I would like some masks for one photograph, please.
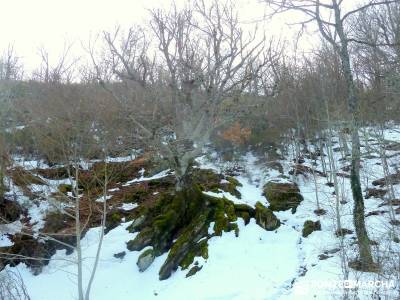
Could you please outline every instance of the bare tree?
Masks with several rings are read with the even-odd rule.
[[[63,51],[59,57],[56,62],[52,62],[49,55],[48,51],[43,47],[39,48],[39,53],[41,60],[39,68],[33,72],[33,79],[39,81],[47,83],[57,83],[64,82],[69,83],[73,81],[75,76],[74,72],[75,68],[74,67],[79,59],[80,58],[71,58],[71,51],[73,44],[69,44],[65,43]]]
[[[2,56],[0,59],[0,80],[21,80],[23,76],[23,70],[21,62],[19,57],[17,56],[13,45],[9,45],[6,51],[4,51]]]
[[[240,25],[232,1],[212,1],[209,5],[202,1],[189,2],[186,8],[179,10],[175,6],[168,12],[157,10],[151,11],[151,28],[158,45],[158,53],[162,55],[156,59],[149,59],[148,43],[143,30],[130,29],[127,35],[121,37],[119,29],[113,34],[105,33],[104,38],[109,48],[109,55],[114,63],[113,69],[118,78],[127,84],[135,84],[136,93],[141,88],[151,89],[151,85],[161,86],[162,94],[146,94],[155,103],[151,115],[157,117],[151,126],[141,119],[137,111],[129,116],[137,126],[140,139],[145,140],[163,156],[168,159],[170,168],[174,170],[177,181],[177,190],[184,188],[189,180],[186,175],[191,163],[202,151],[204,146],[208,143],[213,130],[224,122],[221,117],[221,106],[224,100],[235,97],[248,89],[251,82],[274,55],[273,51],[267,48],[263,40],[255,41],[256,32],[247,35]],[[262,56],[269,51],[269,55]]]
[[[360,126],[359,109],[359,100],[357,96],[356,88],[352,69],[349,48],[349,43],[354,42],[360,42],[349,34],[348,21],[351,17],[372,7],[393,3],[397,1],[385,1],[371,0],[356,8],[346,10],[341,0],[331,0],[327,1],[311,0],[300,1],[296,0],[283,1],[279,0],[266,0],[265,2],[273,9],[275,13],[280,13],[288,11],[298,11],[304,14],[306,19],[300,23],[304,25],[312,22],[317,25],[320,33],[325,40],[331,44],[339,55],[341,60],[343,73],[346,80],[348,98],[348,109],[351,115],[351,119],[350,123],[351,129],[352,153],[351,176],[351,184],[354,203],[353,217],[358,241],[359,251],[359,260],[357,267],[363,270],[375,270],[376,266],[372,257],[370,243],[365,225],[364,214],[364,202],[362,194],[360,179],[360,140],[358,131]]]

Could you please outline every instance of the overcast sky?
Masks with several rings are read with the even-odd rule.
[[[39,61],[39,49],[42,45],[50,54],[50,60],[57,58],[66,41],[75,44],[75,52],[79,54],[81,43],[87,41],[90,36],[102,30],[110,30],[118,24],[127,27],[149,21],[147,9],[158,7],[169,8],[171,0],[36,0],[0,0],[2,12],[0,19],[0,49],[1,53],[9,44],[14,44],[17,53],[23,60],[26,69],[31,70]],[[260,4],[258,0],[236,0],[242,20],[249,21],[261,18],[265,11],[265,5]],[[285,20],[290,21],[287,16],[282,20],[275,19],[273,23],[268,25],[267,33],[278,35],[283,32],[289,40],[294,34],[295,29],[288,29],[284,26]],[[176,0],[179,6],[185,0]]]

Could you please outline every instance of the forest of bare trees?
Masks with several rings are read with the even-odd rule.
[[[62,54],[54,63],[45,47],[39,48],[40,64],[34,71],[25,70],[23,60],[11,43],[3,52],[0,63],[0,224],[9,224],[15,219],[5,212],[10,192],[10,178],[32,181],[24,172],[16,168],[14,162],[21,158],[39,161],[51,168],[63,168],[66,190],[48,191],[59,200],[51,204],[53,209],[66,215],[71,225],[66,237],[44,232],[42,238],[55,243],[52,249],[69,248],[76,252],[78,300],[89,300],[104,236],[114,220],[115,210],[107,205],[108,189],[121,181],[119,165],[107,162],[110,158],[143,155],[152,159],[149,177],[163,170],[169,170],[173,176],[173,194],[187,198],[181,208],[183,215],[191,215],[190,200],[196,197],[195,182],[196,159],[211,149],[224,159],[234,161],[248,151],[256,152],[266,166],[273,166],[277,156],[293,150],[293,176],[308,171],[315,182],[316,216],[327,214],[321,206],[317,176],[322,176],[334,189],[335,225],[339,236],[343,231],[341,206],[344,198],[352,203],[352,219],[357,247],[357,257],[347,258],[342,237],[342,269],[348,273],[350,269],[363,272],[382,273],[381,258],[374,252],[365,219],[366,178],[364,141],[372,137],[378,142],[366,150],[378,152],[391,204],[396,198],[397,174],[391,174],[391,163],[383,131],[400,122],[400,3],[395,0],[376,0],[362,1],[354,6],[343,0],[285,0],[261,0],[269,13],[259,25],[243,26],[234,0],[221,1],[191,0],[182,8],[172,4],[170,10],[150,9],[147,24],[133,24],[131,28],[117,27],[112,31],[100,32],[88,41],[81,41],[83,56],[75,58],[67,42]],[[308,26],[319,41],[317,48],[306,52],[295,42],[271,34],[268,24],[275,18],[285,15],[299,19],[289,28],[297,32],[300,41]],[[87,285],[83,281],[81,240],[89,228],[96,226],[102,227],[96,259]],[[343,173],[335,160],[333,141],[337,137],[341,159],[349,163],[350,193],[344,196]],[[389,213],[392,226],[390,236],[395,243],[399,242],[399,218],[392,204]],[[18,256],[3,252],[0,246],[0,258],[22,261],[36,258],[29,253]],[[21,229],[21,236],[36,236],[31,227]],[[315,162],[308,170],[301,164],[306,156]],[[93,163],[97,169],[91,181],[87,179]],[[3,295],[3,282],[0,286],[0,299],[13,299]],[[100,196],[104,202],[93,201]],[[317,161],[323,168],[317,171]]]

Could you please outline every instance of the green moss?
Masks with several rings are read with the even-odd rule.
[[[224,198],[225,210],[227,217],[230,222],[233,222],[237,220],[237,218],[235,208],[233,202],[230,201]]]
[[[231,176],[227,176],[226,179],[228,182],[236,187],[242,187],[242,184],[235,178]]]
[[[195,258],[200,256],[204,258],[204,259],[208,259],[208,241],[205,239],[196,244],[192,246],[180,263],[180,265],[182,269],[183,270],[187,269],[193,262]]]
[[[216,235],[221,236],[223,231],[227,232],[228,230],[229,219],[225,216],[224,203],[223,204],[222,200],[220,204],[216,206],[214,214],[214,222],[215,220],[214,228],[213,228]]]
[[[111,221],[114,222],[120,222],[122,218],[120,214],[118,212],[114,212],[111,216]]]
[[[238,237],[239,235],[239,228],[237,224],[238,223],[231,223],[230,226],[230,230],[234,230],[235,236]]]
[[[144,218],[137,224],[132,224],[129,229],[133,231],[141,230],[134,240],[128,243],[128,250],[140,250],[147,246],[153,246],[154,255],[158,256],[169,250],[168,256],[160,270],[159,276],[161,280],[168,278],[172,272],[178,268],[187,269],[197,257],[201,256],[208,259],[208,230],[210,223],[214,222],[215,235],[220,235],[224,232],[234,231],[237,237],[240,229],[236,223],[238,216],[242,216],[247,222],[255,215],[254,209],[246,205],[236,205],[231,201],[225,198],[218,198],[206,195],[201,191],[221,187],[221,176],[210,171],[197,171],[193,185],[182,191],[173,193],[169,192],[160,193],[153,205],[137,209],[137,213]],[[234,180],[229,185],[238,184]],[[204,181],[197,181],[199,179]]]
[[[154,221],[153,225],[156,232],[162,232],[168,230],[169,230],[175,225],[178,216],[176,212],[172,210],[170,210],[166,212],[166,213],[155,218]]]
[[[208,259],[209,258],[208,249],[208,244],[207,240],[205,240],[199,243],[200,249],[200,254],[204,259]]]
[[[68,184],[60,184],[58,187],[59,192],[63,194],[67,194],[68,192],[72,192],[72,185]]]
[[[174,194],[164,193],[160,195],[155,205],[143,213],[142,211],[141,214],[146,216],[147,221],[145,222],[154,230],[154,236],[151,242],[157,255],[161,254],[170,248],[173,240],[178,232],[189,225],[200,213],[204,213],[206,205],[207,196],[203,194],[197,185],[194,185],[186,190]]]
[[[149,248],[151,249],[148,249],[142,252],[139,257],[144,257],[150,255],[154,254],[153,253],[153,249]]]

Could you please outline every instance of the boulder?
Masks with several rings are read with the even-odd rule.
[[[139,251],[146,247],[150,245],[154,234],[152,229],[148,227],[146,227],[132,240],[130,240],[127,244],[127,249],[131,251]]]
[[[120,259],[121,259],[121,260],[125,257],[126,253],[125,251],[121,251],[123,252],[116,253],[113,255],[115,258]]]
[[[138,259],[137,264],[138,267],[140,272],[144,272],[153,262],[155,258],[155,255],[153,249],[148,249],[141,254]]]
[[[319,220],[314,222],[315,221],[308,220],[304,222],[302,233],[303,238],[304,237],[308,237],[312,232],[316,231],[320,231],[321,229],[321,225]]]
[[[353,231],[349,229],[343,228],[342,227],[339,231],[339,229],[335,231],[335,234],[337,237],[342,236],[342,237],[349,234],[353,234]]]
[[[187,278],[194,275],[203,268],[201,267],[203,266],[198,266],[196,265],[192,267],[186,275],[186,279]]]
[[[269,207],[272,211],[284,211],[292,208],[292,213],[295,213],[298,206],[303,200],[303,196],[300,193],[300,191],[296,183],[289,182],[269,181],[264,187],[264,194],[270,204]]]
[[[257,202],[255,208],[256,206],[255,213],[256,223],[261,227],[268,231],[272,231],[276,229],[280,226],[280,221],[269,208],[264,207],[260,202]]]

